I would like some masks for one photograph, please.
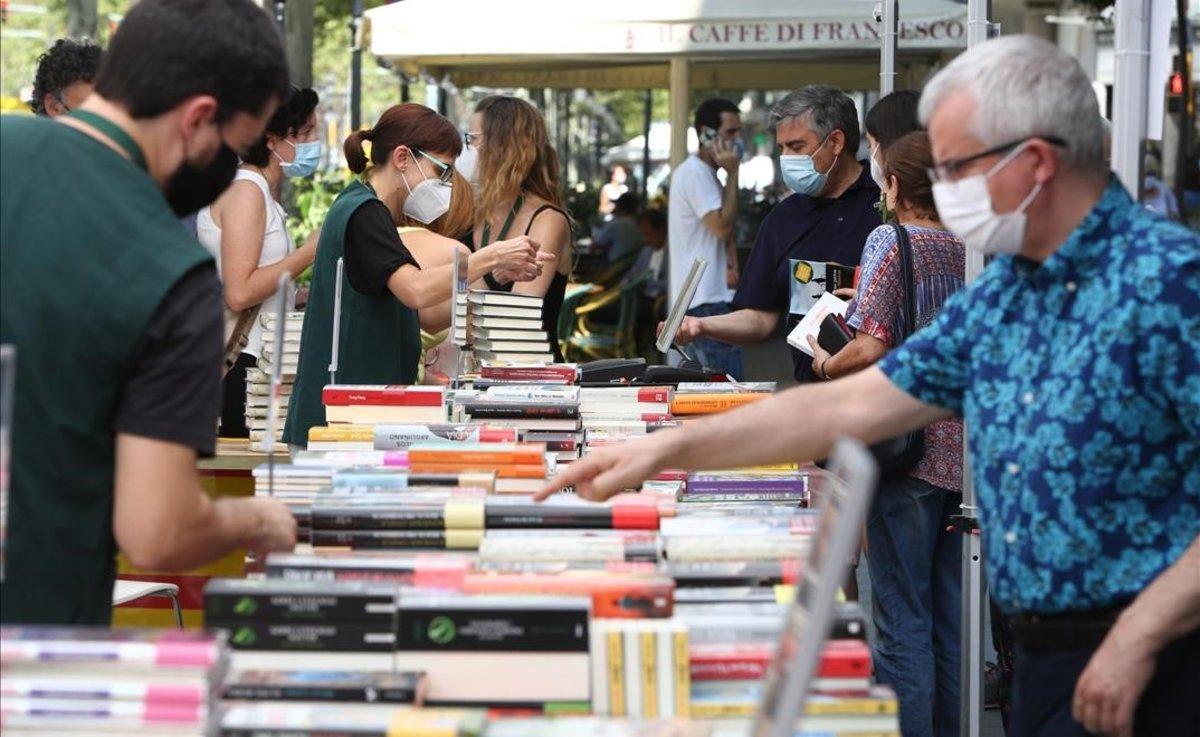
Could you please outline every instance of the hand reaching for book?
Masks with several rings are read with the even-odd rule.
[[[258,519],[257,532],[248,543],[249,550],[259,559],[265,558],[266,554],[272,552],[290,552],[295,548],[297,527],[295,517],[286,505],[273,498],[252,497],[245,500]]]
[[[660,431],[640,439],[598,449],[573,462],[553,478],[532,498],[536,501],[542,501],[558,491],[571,486],[579,497],[595,501],[603,501],[627,489],[640,487],[641,483],[655,474],[664,466],[669,454],[670,444],[677,432],[673,431]]]

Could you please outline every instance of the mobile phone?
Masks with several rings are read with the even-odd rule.
[[[718,135],[716,130],[709,127],[702,127],[699,136],[699,142],[702,147],[713,147]]]

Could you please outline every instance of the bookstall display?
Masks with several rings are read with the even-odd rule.
[[[706,472],[666,471],[602,504],[585,501],[567,491],[539,504],[529,497],[560,469],[601,447],[763,399],[773,384],[693,383],[647,386],[580,386],[576,365],[487,360],[450,387],[329,385],[325,390],[326,425],[312,428],[307,449],[254,472],[254,493],[283,500],[297,518],[300,542],[292,553],[270,555],[246,578],[212,578],[203,589],[204,631],[176,635],[205,655],[173,669],[152,655],[170,641],[167,633],[4,630],[4,734],[69,734],[89,714],[102,714],[114,733],[138,724],[138,734],[346,735],[746,735],[765,701],[806,563],[815,559],[824,517],[812,504],[836,478],[824,470],[797,464]],[[863,613],[851,602],[834,607],[828,639],[820,637],[797,735],[898,734],[895,696],[874,683]],[[90,637],[118,651],[142,654],[77,665],[36,648],[97,648]],[[474,294],[471,305],[520,307]],[[87,678],[123,685],[88,692]]]

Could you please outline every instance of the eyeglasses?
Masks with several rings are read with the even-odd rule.
[[[440,170],[438,178],[442,183],[450,184],[453,178],[454,170],[453,166],[443,162],[422,150],[416,149],[415,151],[438,166]]]
[[[479,132],[463,131],[463,137],[464,141],[467,146],[472,146],[476,144],[481,140],[483,133]]]
[[[961,176],[963,171],[969,164],[987,157],[1007,152],[1032,139],[1037,138],[1058,147],[1067,148],[1067,143],[1060,138],[1051,136],[1027,136],[1000,145],[966,157],[944,161],[926,170],[929,179],[933,183],[956,180]]]

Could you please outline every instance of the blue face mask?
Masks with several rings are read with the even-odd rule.
[[[294,147],[295,153],[293,161],[289,162],[280,161],[281,168],[284,174],[289,177],[302,178],[311,176],[316,172],[323,157],[323,145],[321,141],[302,142],[297,145],[283,139]]]
[[[785,183],[793,192],[809,196],[817,196],[823,189],[827,181],[829,173],[836,164],[837,156],[825,173],[817,172],[812,156],[808,154],[801,155],[780,155],[780,162],[781,172]],[[816,149],[820,150],[828,139],[828,135]]]

